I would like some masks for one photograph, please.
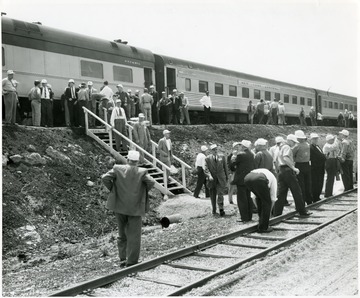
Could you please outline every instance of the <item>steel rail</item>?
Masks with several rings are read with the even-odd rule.
[[[331,224],[356,211],[358,209],[357,207],[345,213],[322,224],[312,229],[295,236],[275,245],[261,252],[227,268],[218,271],[214,273],[210,276],[204,278],[205,281],[199,280],[193,283],[193,287],[191,289],[198,287],[205,283],[210,279],[233,270],[245,263],[257,258],[263,257],[271,251],[279,248],[293,244],[296,241],[306,237]],[[212,289],[201,295],[202,296],[210,296],[214,292],[226,286],[228,286],[237,281],[245,277],[245,274],[238,277],[216,287]],[[168,295],[173,296],[181,294],[190,291],[184,289],[185,287],[179,289],[180,293],[174,292]]]
[[[153,268],[165,262],[167,262],[187,256],[225,241],[230,240],[245,234],[255,232],[257,231],[257,224],[214,238],[208,240],[170,253],[132,266],[113,273],[111,274],[80,283],[71,287],[49,295],[50,297],[55,296],[74,296],[83,292],[107,285],[127,276],[135,273]],[[350,193],[357,191],[357,188],[342,193],[322,200],[307,206],[306,209],[311,209]],[[282,221],[295,216],[298,211],[293,211],[286,214],[275,217],[269,220],[269,225],[273,225],[281,222]]]

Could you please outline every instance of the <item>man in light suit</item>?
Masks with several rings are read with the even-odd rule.
[[[219,207],[220,217],[225,215],[223,204],[223,196],[226,192],[227,188],[228,173],[226,159],[224,155],[218,153],[216,144],[212,144],[210,147],[211,151],[210,155],[206,157],[205,162],[205,173],[209,181],[208,186],[210,190],[210,195],[212,207],[212,212],[215,216],[216,212],[216,194],[217,196],[217,202]]]
[[[172,162],[173,158],[172,151],[172,144],[170,138],[170,131],[168,130],[164,130],[163,133],[164,137],[163,138],[159,140],[158,147],[158,148],[160,155],[160,161],[167,165],[169,167],[171,167]],[[169,179],[169,175],[170,173],[167,169],[167,176]]]
[[[110,191],[107,203],[107,208],[115,213],[119,230],[118,245],[118,249],[121,267],[128,267],[137,264],[139,259],[141,242],[141,234],[142,218],[149,209],[149,205],[147,192],[154,186],[155,182],[147,173],[146,169],[137,167],[139,159],[139,152],[130,150],[128,154],[128,165],[116,165],[108,172],[101,177],[104,184]]]

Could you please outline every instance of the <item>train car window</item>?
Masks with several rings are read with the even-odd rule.
[[[249,98],[249,88],[247,88],[243,87],[242,90],[242,97],[245,98]]]
[[[343,103],[340,103],[339,108],[341,110],[343,110],[344,106],[343,108]]]
[[[353,111],[353,105],[349,105],[349,110],[352,111]]]
[[[305,105],[305,98],[304,97],[300,97],[300,105]]]
[[[205,92],[209,90],[208,87],[208,82],[206,81],[199,81],[199,92]]]
[[[254,99],[260,99],[261,97],[261,91],[257,89],[254,89]]]
[[[223,95],[223,84],[217,83],[215,83],[215,94]]]
[[[289,103],[289,95],[288,94],[284,94],[284,103]]]
[[[312,106],[312,99],[310,98],[307,99],[307,104],[308,106]]]
[[[338,109],[339,107],[338,106],[338,102],[334,102],[334,109]]]
[[[93,62],[91,61],[81,60],[81,75],[86,77],[90,77],[103,79],[103,64],[101,63]]]
[[[185,78],[185,90],[187,91],[191,91],[191,79],[187,78]]]
[[[327,101],[324,100],[323,102],[324,108],[327,108]]]
[[[5,66],[5,50],[3,46],[2,49],[2,66]]]
[[[348,104],[345,104],[344,107],[346,109],[348,109]]]
[[[328,104],[328,106],[331,110],[333,107],[333,102],[329,101]]]
[[[276,101],[280,101],[280,93],[275,93],[275,97]]]
[[[229,85],[229,96],[235,96],[236,98],[237,94],[237,87],[232,85]]]
[[[265,100],[267,101],[271,101],[271,92],[269,91],[265,91]]]
[[[132,83],[133,81],[133,72],[131,68],[129,68],[118,66],[113,66],[113,73],[114,81],[128,82]]]
[[[292,96],[292,104],[297,104],[297,96]]]

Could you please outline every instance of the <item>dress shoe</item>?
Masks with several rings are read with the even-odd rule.
[[[260,230],[259,228],[258,233],[268,233],[273,231],[273,228],[269,226],[266,230]]]
[[[234,204],[234,202],[232,201],[230,201],[229,204]]]
[[[292,204],[289,202],[287,200],[284,204],[284,206],[290,206]]]
[[[126,259],[122,260],[120,260],[120,268],[122,268],[126,267]]]
[[[221,217],[225,216],[225,214],[224,210],[220,210],[220,215]]]
[[[300,213],[300,217],[309,217],[312,213],[307,211],[304,213]]]

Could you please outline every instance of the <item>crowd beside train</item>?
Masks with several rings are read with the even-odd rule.
[[[275,138],[275,145],[269,148],[268,141],[262,138],[256,140],[254,144],[247,140],[233,143],[233,151],[226,156],[218,151],[218,146],[213,143],[210,147],[202,146],[201,151],[196,158],[195,165],[197,173],[197,184],[193,195],[198,199],[201,188],[205,185],[205,196],[210,197],[213,214],[225,215],[224,206],[224,194],[228,194],[229,203],[233,205],[233,194],[237,191],[237,203],[240,215],[239,221],[244,222],[251,221],[254,208],[259,215],[258,231],[266,233],[273,231],[269,224],[270,215],[277,216],[282,214],[284,206],[289,204],[287,200],[287,195],[289,188],[295,201],[295,208],[303,218],[311,215],[305,208],[305,204],[309,205],[321,200],[321,195],[324,183],[325,171],[327,175],[325,186],[325,198],[332,196],[335,179],[339,180],[341,176],[345,191],[353,189],[353,164],[355,149],[353,144],[349,137],[349,130],[341,130],[337,137],[331,134],[326,135],[326,144],[321,148],[319,144],[319,135],[312,132],[308,138],[302,130],[298,130],[284,138],[280,136]],[[219,210],[217,214],[217,205]]]
[[[175,88],[167,95],[164,90],[160,96],[152,84],[148,89],[144,88],[142,96],[139,90],[133,91],[129,88],[126,92],[122,84],[117,84],[115,93],[110,87],[106,80],[99,90],[95,89],[91,81],[82,83],[76,86],[74,79],[69,80],[60,99],[55,99],[54,93],[51,86],[46,79],[35,80],[34,87],[29,90],[28,98],[23,98],[19,101],[17,94],[17,87],[19,83],[14,78],[14,71],[8,69],[6,78],[2,79],[2,88],[4,97],[5,113],[5,123],[23,123],[29,125],[48,127],[59,126],[77,127],[85,125],[83,106],[104,120],[109,120],[117,101],[121,101],[120,105],[124,112],[127,120],[137,116],[141,111],[145,116],[145,120],[151,124],[191,124],[189,113],[189,99]],[[266,101],[261,98],[255,106],[250,100],[247,107],[248,123],[280,125],[286,125],[286,108],[283,102],[276,99],[272,101]],[[211,121],[210,115],[212,106],[212,100],[207,90],[199,101],[204,111],[204,122],[209,125]],[[340,113],[337,120],[340,127],[354,127],[356,123],[355,117],[351,111],[346,110]],[[321,125],[323,121],[323,115],[317,113],[312,106],[308,115],[312,126]],[[302,106],[299,113],[299,125],[306,126],[306,114]],[[105,118],[104,108],[108,110]],[[92,118],[91,125],[96,124]]]

